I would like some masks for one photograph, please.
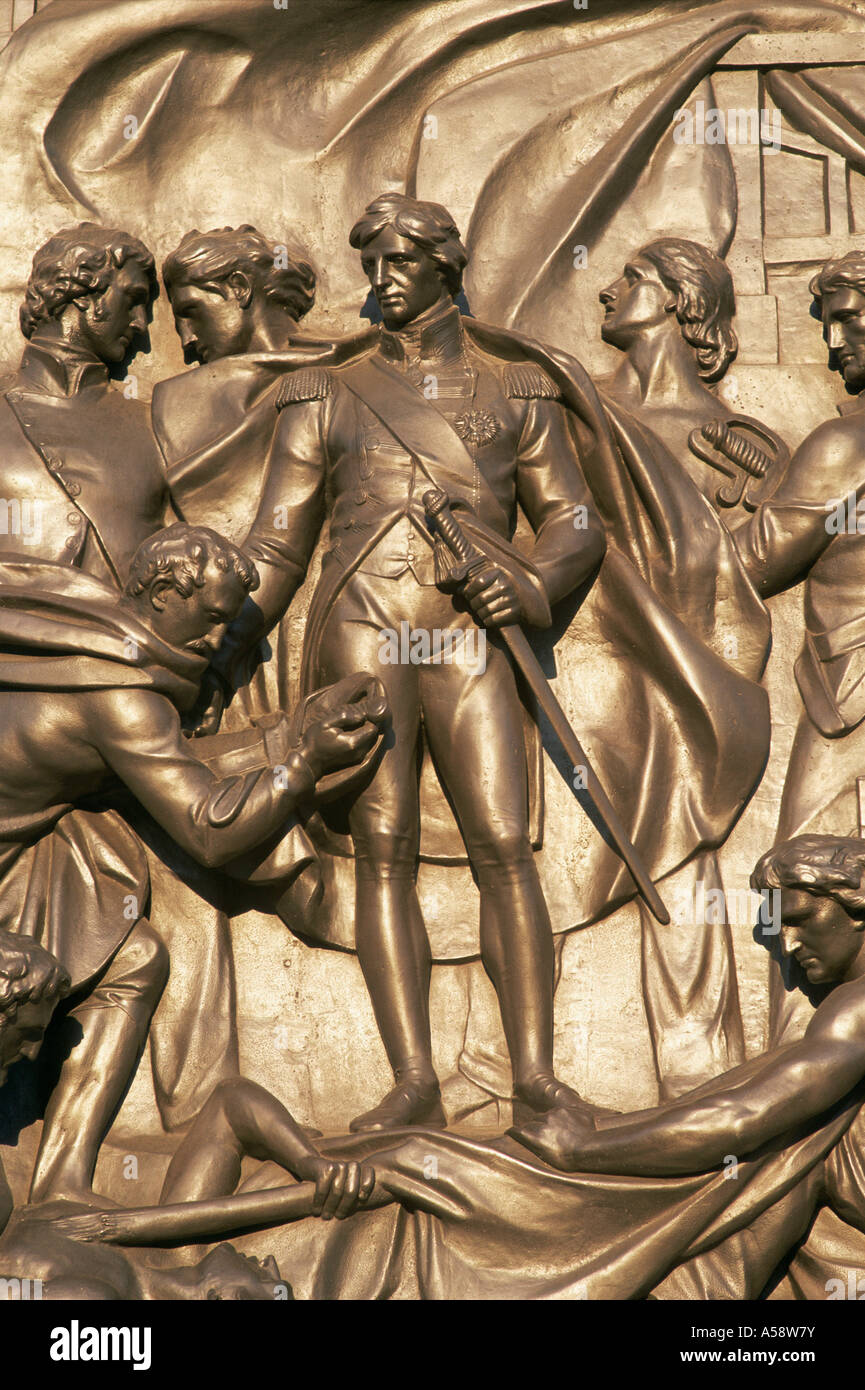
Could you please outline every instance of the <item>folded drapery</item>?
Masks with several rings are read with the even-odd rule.
[[[695,1176],[645,1178],[556,1172],[530,1157],[510,1138],[478,1142],[430,1130],[384,1147],[382,1137],[360,1136],[326,1143],[329,1155],[370,1159],[379,1180],[401,1204],[355,1215],[349,1222],[323,1224],[307,1221],[247,1237],[240,1244],[257,1254],[272,1252],[298,1299],[597,1299],[672,1298],[758,1298],[776,1266],[803,1235],[824,1193],[824,1161],[849,1150],[861,1155],[860,1087],[804,1134],[785,1135],[739,1163],[734,1181],[726,1168]],[[844,1190],[865,1222],[865,1182]],[[749,1230],[761,1231],[762,1239],[749,1242]],[[272,1168],[273,1185],[285,1180]]]

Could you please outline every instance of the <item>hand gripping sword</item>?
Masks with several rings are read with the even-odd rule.
[[[641,895],[655,918],[663,925],[670,924],[669,914],[606,792],[593,770],[524,633],[518,625],[506,625],[497,629],[515,662],[535,696],[573,766],[584,770],[587,790],[603,824],[619,855],[630,872]],[[447,584],[448,589],[457,590],[489,564],[489,560],[468,539],[450,508],[449,496],[440,489],[431,489],[423,495],[424,507],[455,560]]]

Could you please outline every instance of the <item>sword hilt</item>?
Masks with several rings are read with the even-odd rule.
[[[439,534],[456,562],[450,566],[447,578],[438,586],[446,591],[453,591],[462,587],[466,580],[489,564],[487,557],[469,540],[451,509],[449,495],[441,489],[431,489],[423,494],[423,502],[426,512],[432,519]]]
[[[694,454],[732,480],[717,490],[715,500],[719,506],[727,508],[742,505],[752,513],[762,499],[771,492],[789,460],[789,451],[783,440],[759,422],[746,415],[734,414],[724,419],[715,419],[691,431],[688,444]]]

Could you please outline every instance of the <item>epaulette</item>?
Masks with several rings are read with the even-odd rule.
[[[280,385],[276,400],[276,409],[281,410],[289,404],[326,399],[332,392],[331,375],[328,369],[320,366],[314,366],[296,370],[285,376]]]
[[[510,399],[557,399],[560,394],[559,389],[545,370],[537,364],[529,362],[510,363],[505,367],[504,382],[506,394]]]

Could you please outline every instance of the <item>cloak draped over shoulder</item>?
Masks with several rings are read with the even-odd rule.
[[[0,813],[0,927],[33,936],[65,965],[75,990],[100,974],[147,908],[150,892],[149,870],[140,840],[115,809],[91,809],[60,801],[37,812],[17,816],[8,805]],[[0,691],[61,691],[139,688],[162,693],[181,709],[194,701],[205,660],[164,643],[119,605],[116,590],[69,566],[21,558],[0,561]]]

